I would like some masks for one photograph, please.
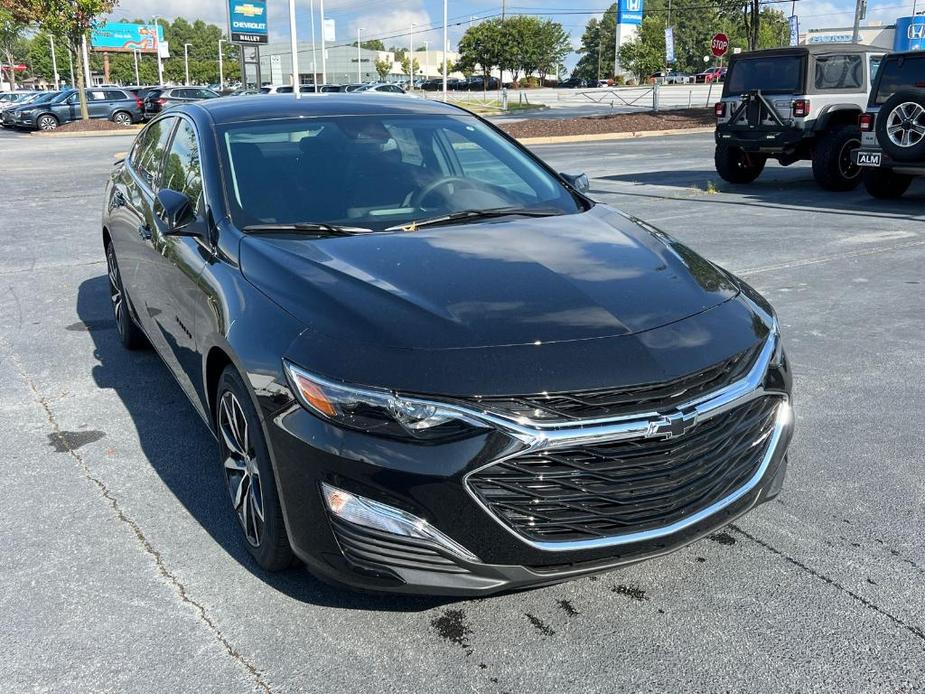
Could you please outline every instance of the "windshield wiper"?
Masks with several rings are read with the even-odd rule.
[[[493,218],[512,215],[519,215],[533,217],[542,217],[562,215],[562,211],[550,209],[537,209],[510,207],[503,208],[492,208],[481,210],[465,210],[413,221],[387,228],[385,231],[395,231],[400,230],[413,231],[419,227],[449,224],[473,220]]]
[[[305,222],[307,223],[283,224],[261,224],[245,226],[244,231],[249,234],[296,233],[315,235],[346,236],[359,234],[372,233],[373,230],[368,228],[343,226],[324,223]]]

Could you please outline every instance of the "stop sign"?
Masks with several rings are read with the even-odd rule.
[[[711,40],[711,49],[713,56],[720,57],[727,53],[729,44],[729,40],[727,35],[723,33],[716,33]]]

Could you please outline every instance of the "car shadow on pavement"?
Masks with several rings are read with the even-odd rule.
[[[358,610],[385,611],[421,611],[447,604],[454,600],[395,595],[371,595],[330,586],[314,577],[302,565],[277,573],[266,572],[254,562],[247,550],[226,494],[213,437],[157,354],[152,349],[130,352],[122,347],[112,318],[108,279],[105,275],[84,281],[78,289],[76,312],[93,339],[95,356],[99,363],[91,371],[98,388],[113,390],[120,397],[136,429],[143,454],[164,483],[190,514],[230,556],[266,584],[296,600],[321,606]]]
[[[925,198],[925,179],[916,180],[904,196],[896,200],[881,200],[868,196],[862,185],[852,192],[842,193],[825,191],[817,186],[808,167],[788,169],[770,167],[763,176],[751,184],[733,184],[723,181],[714,169],[650,171],[633,173],[597,176],[591,181],[608,181],[636,184],[640,186],[656,186],[681,189],[687,193],[683,199],[711,204],[740,205],[797,210],[810,207],[814,213],[875,217],[881,216],[921,221],[922,203]],[[618,191],[599,189],[591,192],[655,198],[678,198],[676,193],[661,195],[654,192],[639,192],[623,189]],[[718,197],[716,193],[727,193],[743,196],[744,200]]]

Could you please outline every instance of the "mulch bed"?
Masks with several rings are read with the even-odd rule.
[[[510,135],[518,138],[563,136],[683,129],[713,126],[715,122],[713,109],[695,108],[655,112],[628,113],[568,119],[532,119],[508,123],[495,123]]]
[[[108,120],[100,119],[92,119],[87,121],[79,120],[70,122],[59,126],[54,132],[93,132],[119,130],[124,131],[130,131],[127,127],[119,125]]]

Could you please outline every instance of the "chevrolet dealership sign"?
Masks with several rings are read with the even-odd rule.
[[[231,39],[232,43],[249,44],[263,44],[268,42],[267,4],[265,0],[229,0],[229,14]]]

